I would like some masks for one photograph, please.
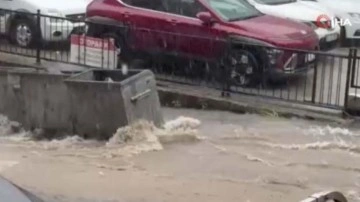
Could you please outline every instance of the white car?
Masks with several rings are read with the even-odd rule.
[[[318,4],[325,8],[329,9],[331,11],[336,15],[338,24],[342,25],[343,29],[343,35],[345,39],[356,40],[356,39],[360,39],[360,0],[303,0],[301,1],[309,5],[311,5]]]
[[[82,21],[85,17],[86,8],[90,0],[67,0],[63,1],[59,0],[0,0],[0,34],[7,35],[11,42],[23,47],[29,47],[34,45],[43,41],[60,41],[67,40],[70,34],[84,26]],[[37,18],[37,13],[39,10],[41,14],[41,18]],[[41,30],[41,34],[36,34],[39,26]],[[40,27],[38,24],[40,21]]]
[[[338,45],[341,30],[339,25],[336,25],[325,28],[317,23],[318,17],[325,14],[330,17],[336,16],[331,13],[327,8],[322,8],[314,2],[310,5],[304,2],[295,0],[248,0],[250,3],[263,13],[279,17],[290,19],[301,22],[305,23],[313,28],[317,34],[319,38],[320,42],[320,49],[324,50],[328,50],[334,48]],[[321,23],[325,23],[322,19]]]

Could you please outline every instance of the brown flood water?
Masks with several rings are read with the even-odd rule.
[[[296,119],[285,119],[246,114],[242,115],[216,111],[204,111],[164,108],[164,115],[167,120],[173,120],[180,116],[193,117],[188,119],[184,118],[168,123],[164,129],[154,129],[148,124],[126,129],[128,134],[137,134],[144,137],[124,145],[118,145],[116,138],[107,143],[87,140],[75,137],[57,141],[35,141],[29,140],[26,132],[10,134],[7,121],[0,117],[0,174],[18,184],[45,198],[49,202],[127,201],[132,202],[169,201],[174,202],[179,201],[254,202],[272,201],[281,202],[299,201],[316,192],[327,190],[339,190],[346,194],[350,201],[360,201],[360,133],[357,128],[348,129],[343,126],[339,126]]]

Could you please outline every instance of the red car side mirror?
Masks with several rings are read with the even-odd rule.
[[[205,24],[209,25],[213,23],[214,21],[210,13],[208,12],[200,12],[196,15],[198,19],[199,19]]]

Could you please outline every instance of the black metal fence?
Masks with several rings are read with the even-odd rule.
[[[36,14],[16,11],[0,9],[0,44],[1,42],[0,51],[2,52],[13,53],[25,56],[35,57],[38,63],[41,59],[65,62],[70,62],[69,53],[69,41],[71,34],[82,33],[85,26],[84,15],[79,14],[79,17],[75,16],[70,16],[58,17],[41,14],[39,10]]]
[[[278,48],[232,41],[227,39],[220,39],[212,36],[193,33],[185,33],[180,30],[176,33],[164,30],[152,30],[140,27],[126,26],[110,27],[102,24],[86,23],[82,14],[70,16],[56,17],[41,14],[39,10],[37,14],[24,13],[7,10],[0,10],[0,52],[9,53],[33,57],[40,63],[42,59],[80,65],[92,66],[95,62],[97,67],[110,68],[115,64],[119,67],[125,64],[136,68],[143,67],[152,69],[159,80],[163,80],[195,86],[200,86],[218,90],[224,95],[245,94],[279,99],[288,101],[311,104],[333,108],[344,108],[349,92],[356,92],[360,85],[359,72],[359,58],[356,49],[350,49],[341,54],[335,54],[315,51]],[[100,48],[100,57],[92,54],[87,38],[103,38],[104,40],[95,41],[94,47]],[[83,36],[86,25],[90,25],[87,36]],[[109,51],[109,47],[115,44],[115,51]]]

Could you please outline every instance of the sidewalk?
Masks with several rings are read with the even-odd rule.
[[[21,56],[17,55],[0,52],[0,65],[5,65],[13,67],[17,67],[21,66],[23,67],[34,68],[38,70],[41,70],[46,71],[50,73],[61,73],[61,71],[80,71],[85,70],[88,68],[82,66],[71,64],[43,60],[42,59],[40,64],[36,64],[36,59],[32,57]]]
[[[158,81],[158,88],[162,106],[172,106],[176,103],[181,105],[181,107],[192,108],[204,108],[224,110],[243,113],[247,112],[273,116],[294,117],[299,117],[309,119],[313,119],[329,121],[341,123],[345,121],[342,110],[332,109],[317,106],[298,103],[287,102],[285,101],[257,96],[252,96],[241,94],[232,94],[230,98],[225,98],[220,96],[221,92],[217,90],[210,89],[205,87],[182,85],[168,82]],[[42,59],[41,64],[36,64],[35,58],[27,57],[4,53],[0,53],[0,64],[6,64],[9,68],[22,66],[21,67],[35,68],[39,70],[43,70],[50,73],[61,73],[61,71],[81,71],[87,69],[87,67],[43,60]]]

